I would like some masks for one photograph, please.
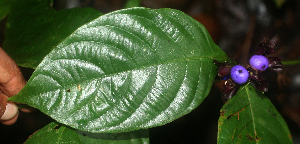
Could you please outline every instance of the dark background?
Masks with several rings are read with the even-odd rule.
[[[263,37],[272,37],[277,33],[280,38],[280,44],[272,56],[279,57],[284,61],[300,59],[300,1],[296,0],[284,0],[282,6],[277,6],[274,0],[170,0],[141,0],[141,6],[152,8],[171,8],[178,9],[186,13],[205,25],[217,45],[225,51],[229,58],[238,63],[242,63],[248,60],[257,45]],[[214,84],[210,94],[203,102],[200,106],[189,114],[166,125],[150,129],[150,144],[191,144],[197,143],[212,144],[217,143],[217,139],[218,119],[220,114],[220,110],[223,104],[220,98],[221,83]],[[284,72],[279,74],[271,72],[267,77],[269,84],[269,92],[265,93],[270,99],[285,119],[290,129],[295,144],[300,144],[300,64],[295,65],[286,65]],[[20,116],[16,124],[9,126],[0,125],[0,137],[1,143],[22,143],[34,132],[46,125],[52,120],[47,116],[38,111],[30,113],[24,113],[20,112]],[[124,6],[127,0],[54,0],[54,6],[57,10],[75,7],[92,7],[104,13],[120,9]],[[2,45],[5,33],[5,20],[0,22],[0,46]],[[32,69],[21,68],[26,79],[28,79],[33,71]]]

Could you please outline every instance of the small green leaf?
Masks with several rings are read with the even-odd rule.
[[[31,68],[35,68],[49,52],[79,27],[88,22],[100,16],[102,14],[98,11],[90,8],[78,8],[56,11],[51,7],[52,3],[48,0],[15,0],[11,7],[11,12],[7,21],[5,40],[3,45],[3,49],[15,60],[18,65],[25,67]]]
[[[223,144],[241,143],[244,144],[252,143],[261,144],[289,144],[293,143],[289,130],[284,120],[272,104],[267,97],[266,97],[261,93],[257,91],[251,86],[249,84],[240,89],[239,92],[225,104],[221,110],[221,115],[219,119],[218,143]]]
[[[11,4],[13,0],[1,0],[0,3],[0,21],[4,19],[9,13],[10,12]]]
[[[222,61],[227,60],[227,56],[212,40],[204,26],[195,20],[178,10],[166,9],[153,10],[144,8],[132,8],[118,11],[102,16],[77,30],[49,54],[38,67],[22,91],[9,100],[24,103],[39,109],[59,122],[84,131],[112,133],[131,131],[149,128],[166,124],[190,112],[198,106],[209,93],[216,74],[216,67],[213,63],[213,58]]]
[[[120,133],[93,133],[81,131],[77,131],[79,137],[82,143],[83,144],[149,144],[149,130],[147,129],[142,129],[136,131]]]
[[[277,8],[281,8],[282,6],[287,0],[273,0],[275,4],[277,7]]]
[[[124,7],[125,8],[139,7],[141,2],[141,0],[127,0],[127,1]]]
[[[131,132],[121,133],[92,133],[80,131],[76,131],[74,130],[61,125],[54,122],[52,122],[32,135],[25,143],[26,144],[50,144],[54,143],[57,144],[63,143],[62,144],[76,143],[81,144],[149,144],[149,131],[148,129],[135,131]]]
[[[54,144],[71,143],[80,144],[81,142],[76,132],[76,131],[73,130],[63,126],[60,126],[59,124],[52,122],[43,128],[39,130],[31,136],[29,138],[25,143],[26,144]]]

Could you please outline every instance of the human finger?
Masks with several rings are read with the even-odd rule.
[[[9,57],[1,47],[0,49],[0,88],[1,92],[2,92],[9,97],[16,95],[25,85],[26,83],[26,81],[23,76],[19,68],[15,62],[14,61],[14,60]]]
[[[10,125],[16,122],[18,115],[18,109],[15,103],[7,102],[7,98],[16,95],[23,88],[26,83],[26,82],[19,68],[12,58],[10,58],[0,46],[0,122],[7,125]]]
[[[0,92],[0,116],[1,118],[4,113],[6,109],[7,99],[7,98],[4,94]]]
[[[2,124],[6,125],[10,125],[14,124],[17,120],[18,116],[19,113],[17,111],[17,114],[12,118],[8,120],[4,120],[0,121]]]
[[[11,102],[7,102],[7,98],[8,98],[5,94],[1,93],[0,92],[1,105],[0,103],[1,111],[0,118],[0,122],[8,125],[12,124],[16,121],[18,113],[18,109],[16,105],[17,104],[15,104]]]

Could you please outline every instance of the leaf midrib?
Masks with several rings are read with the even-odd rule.
[[[208,59],[219,58],[223,58],[220,56],[213,57],[209,56],[205,56],[201,57],[191,57],[183,59],[175,59],[159,63],[151,64],[139,67],[132,69],[130,69],[113,73],[108,74],[104,74],[102,77],[98,77],[93,79],[89,79],[81,82],[84,83],[96,80],[97,79],[101,79],[113,76],[121,73],[125,73],[133,71],[140,70],[152,67],[168,64],[176,62],[185,61],[201,59]],[[65,58],[61,59],[57,59],[52,61],[68,60],[72,60],[83,61],[89,63],[98,67],[101,69],[102,68],[97,65],[95,65],[95,64],[85,60],[79,59],[69,59]],[[63,86],[60,88],[68,88],[64,86]],[[46,91],[44,92],[48,92],[50,91]],[[75,84],[73,85],[78,85],[76,84]],[[69,86],[74,86],[72,85],[71,85]]]
[[[108,77],[110,77],[117,74],[131,72],[131,71],[140,70],[146,68],[157,66],[170,63],[175,62],[177,61],[173,60],[171,61],[155,65],[153,64],[154,65],[144,66],[139,68],[127,70],[126,71],[118,72],[107,75],[103,75],[103,77],[93,78],[95,79],[90,79],[83,81],[81,81],[80,85],[87,83],[91,83],[93,81],[101,79]],[[43,94],[46,93],[51,92],[57,90],[63,90],[67,88],[73,87],[77,87],[78,83],[70,85],[69,86],[63,85],[60,84],[61,87],[56,89],[54,89],[51,91],[44,91]],[[189,59],[181,59],[178,61],[186,61]],[[58,59],[54,61],[61,60],[65,60],[63,59]],[[202,57],[205,58],[212,58],[210,57]],[[82,59],[72,59],[75,60],[80,60]],[[94,65],[96,64],[92,63],[90,63]],[[67,60],[71,60],[69,59],[64,59]],[[86,61],[89,63],[91,62]],[[85,60],[81,60],[83,61],[85,61]],[[76,111],[75,109],[74,113]],[[194,59],[196,59],[195,57]],[[90,101],[89,99],[88,101]]]
[[[249,90],[247,86],[249,85],[249,83],[245,86],[246,90],[245,88],[246,92],[248,98],[250,110],[251,115],[253,120],[252,119],[253,124],[254,134],[254,138],[256,142],[256,144],[258,144],[258,143],[256,139],[257,134],[256,131],[256,126],[253,112],[252,103],[250,97]]]

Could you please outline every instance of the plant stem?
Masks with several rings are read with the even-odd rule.
[[[293,65],[300,64],[300,59],[296,60],[288,61],[282,61],[280,62],[284,65]]]

